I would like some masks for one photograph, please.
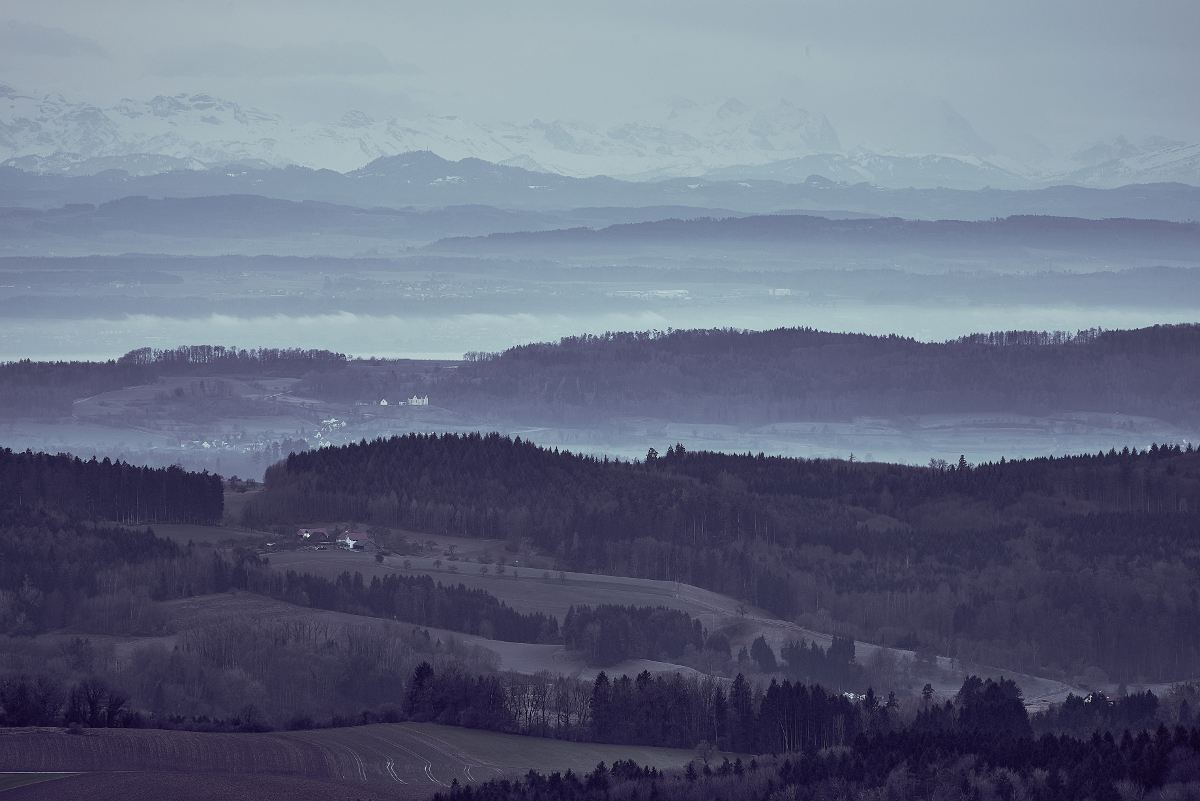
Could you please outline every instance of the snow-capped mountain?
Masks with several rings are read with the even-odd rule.
[[[1172,181],[1200,186],[1200,144],[1189,144],[1160,137],[1151,137],[1135,145],[1121,136],[1110,142],[1101,142],[1074,155],[1065,176],[1066,182],[1086,186],[1107,187],[1125,184]]]
[[[353,111],[334,124],[290,124],[285,118],[203,94],[157,97],[149,101],[126,100],[107,110],[54,95],[39,98],[0,86],[0,160],[26,170],[75,174],[116,167],[147,173],[172,168],[199,168],[236,162],[275,166],[297,165],[346,172],[363,166],[378,157],[428,149],[447,159],[478,158],[495,163],[575,176],[696,175],[714,167],[740,163],[761,163],[840,149],[837,136],[825,116],[782,102],[774,108],[755,110],[733,99],[715,108],[698,106],[676,109],[675,118],[663,124],[634,122],[608,127],[561,121],[484,125],[453,116],[378,120]]]
[[[235,163],[258,167],[296,165],[347,173],[382,157],[426,150],[453,161],[469,158],[541,172],[580,177],[601,175],[636,180],[702,176],[726,179],[766,179],[800,183],[813,173],[837,181],[872,183],[883,187],[1022,188],[1068,183],[1100,187],[1158,180],[1200,184],[1200,146],[1153,138],[1135,146],[1123,139],[1096,145],[1059,164],[1026,165],[994,153],[952,109],[946,110],[953,152],[932,154],[845,152],[827,117],[782,101],[769,108],[753,108],[733,98],[717,105],[673,100],[659,119],[606,126],[566,121],[482,124],[454,116],[429,116],[411,120],[377,119],[356,111],[331,124],[294,124],[283,117],[203,94],[160,96],[148,101],[125,100],[107,109],[53,95],[38,97],[0,85],[0,162],[31,172],[82,175],[118,168],[137,176],[179,169],[203,169]]]

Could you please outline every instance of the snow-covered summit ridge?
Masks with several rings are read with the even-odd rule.
[[[0,163],[39,173],[88,174],[119,168],[136,175],[237,164],[258,167],[302,166],[347,173],[361,168],[378,158],[428,150],[451,162],[467,158],[534,171],[578,177],[603,175],[634,180],[703,176],[713,179],[769,179],[795,183],[814,173],[836,180],[896,187],[1021,188],[1062,183],[1101,187],[1154,180],[1200,184],[1199,146],[1153,138],[1135,145],[1122,138],[1083,150],[1068,160],[1028,165],[989,152],[963,119],[957,122],[961,153],[881,153],[859,150],[844,152],[837,134],[825,115],[784,102],[758,109],[734,99],[708,104],[674,99],[658,121],[637,120],[604,126],[563,120],[481,124],[454,115],[379,119],[353,110],[336,122],[295,124],[281,116],[202,93],[124,100],[107,109],[53,95],[38,97],[0,84]]]
[[[824,115],[781,102],[775,108],[755,109],[731,100],[716,108],[695,107],[664,124],[635,121],[602,128],[584,123],[561,121],[484,125],[453,116],[431,116],[413,120],[376,119],[362,112],[350,112],[333,124],[293,124],[279,116],[205,94],[159,96],[147,101],[124,100],[109,109],[68,101],[58,94],[38,98],[4,86],[0,112],[0,160],[31,170],[76,173],[86,169],[86,162],[148,155],[212,165],[250,160],[275,166],[298,165],[346,172],[363,166],[378,157],[429,149],[450,160],[472,157],[503,164],[509,163],[572,176],[695,173],[736,163],[758,163],[840,149],[837,135]]]

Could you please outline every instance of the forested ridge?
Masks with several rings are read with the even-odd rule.
[[[1200,224],[1137,219],[1091,219],[1030,215],[1019,215],[987,220],[915,220],[898,218],[832,219],[809,215],[772,214],[741,217],[680,219],[618,224],[595,230],[584,227],[528,232],[496,232],[483,237],[461,237],[438,242],[436,248],[451,250],[471,250],[483,245],[491,249],[508,245],[540,246],[630,243],[679,243],[711,245],[751,243],[813,247],[908,245],[940,250],[1016,248],[1081,249],[1087,251],[1103,248],[1110,253],[1138,247],[1162,254],[1191,252],[1200,241]]]
[[[348,519],[424,532],[530,541],[565,569],[686,582],[744,599],[813,628],[859,639],[1075,678],[1091,670],[1129,681],[1186,677],[1200,667],[1199,552],[1200,453],[1176,446],[974,465],[964,462],[923,467],[686,451],[678,446],[634,463],[580,456],[494,435],[411,435],[295,454],[267,471],[265,491],[246,508],[245,523],[255,525]]]
[[[427,393],[439,405],[486,419],[511,418],[539,425],[592,425],[620,417],[650,417],[689,422],[756,425],[794,421],[847,421],[864,416],[900,417],[942,413],[1006,412],[1036,416],[1066,410],[1155,417],[1183,425],[1200,426],[1200,325],[1186,323],[1135,330],[1062,332],[1006,331],[972,335],[947,343],[926,343],[903,337],[832,333],[803,328],[750,331],[728,329],[623,332],[562,338],[559,342],[517,346],[500,353],[470,353],[455,371],[410,371],[383,363],[351,362],[335,373],[310,374],[296,390],[331,400],[373,400]]]
[[[52,417],[70,414],[72,401],[121,388],[152,383],[160,376],[194,375],[205,376],[220,373],[252,373],[258,375],[290,375],[298,377],[312,371],[326,370],[346,363],[345,355],[319,350],[285,349],[239,349],[235,347],[197,345],[166,349],[143,348],[132,351],[117,359],[103,362],[35,362],[27,359],[0,364],[0,417]]]
[[[823,332],[801,327],[759,331],[712,329],[604,333],[514,347],[501,353],[470,353],[452,370],[405,360],[354,360],[333,352],[191,346],[165,350],[139,349],[109,362],[11,362],[0,366],[0,415],[10,417],[67,415],[73,401],[122,387],[152,383],[161,376],[230,374],[283,375],[301,378],[294,393],[342,403],[430,395],[435,404],[484,419],[510,419],[544,425],[598,425],[623,417],[651,417],[703,423],[760,425],[779,422],[836,422],[867,416],[898,418],[925,414],[1003,412],[1038,416],[1061,410],[1155,417],[1183,426],[1200,426],[1200,324],[1180,324],[1133,330],[1009,331],[975,334],[945,343],[927,343],[904,337]]]

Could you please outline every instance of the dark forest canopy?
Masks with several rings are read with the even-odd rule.
[[[847,421],[860,416],[894,417],[943,413],[1009,412],[1039,416],[1061,409],[1154,417],[1185,425],[1200,425],[1200,325],[1182,323],[1135,330],[1062,332],[1008,331],[972,335],[944,343],[927,343],[904,337],[824,332],[802,327],[755,331],[728,329],[623,332],[562,338],[559,342],[523,345],[498,353],[469,353],[456,371],[418,372],[385,363],[351,362],[338,373],[312,374],[299,384],[296,391],[330,400],[352,401],[430,393],[435,404],[474,415],[507,417],[540,425],[588,425],[623,416],[664,418],[692,422],[756,425],[789,421]]]
[[[177,466],[158,469],[93,458],[86,462],[76,457],[0,449],[0,505],[29,506],[82,519],[132,523],[186,523],[217,524],[224,511],[223,489],[219,476],[187,472]]]
[[[265,492],[247,507],[245,522],[251,526],[350,519],[434,534],[528,540],[566,569],[686,582],[740,598],[822,631],[900,647],[925,648],[1025,671],[1041,669],[1073,678],[1091,668],[1128,680],[1168,680],[1200,668],[1200,548],[1200,453],[1176,446],[979,465],[908,466],[685,451],[680,445],[635,463],[575,455],[500,436],[410,435],[293,455],[267,470]]]
[[[686,450],[679,445],[632,462],[580,455],[494,434],[404,435],[293,454],[266,472],[266,491],[249,506],[249,523],[268,523],[326,519],[354,519],[436,533],[483,537],[530,537],[542,548],[578,547],[582,537],[618,540],[645,537],[683,543],[727,543],[757,538],[789,546],[818,543],[843,552],[890,543],[888,547],[944,555],[973,552],[981,543],[918,543],[916,538],[879,537],[872,526],[857,526],[863,516],[888,515],[899,529],[926,528],[931,532],[958,528],[959,520],[941,521],[940,507],[984,504],[994,519],[1008,526],[1035,521],[1077,529],[1073,519],[1085,514],[1095,531],[1105,531],[1106,514],[1178,514],[1200,504],[1200,453],[1174,446],[1087,455],[926,467]],[[1117,541],[1090,544],[1106,551],[1130,547]]]
[[[585,801],[604,798],[649,798],[661,801],[713,801],[732,798],[756,801],[835,798],[850,801],[874,801],[880,798],[1060,799],[1074,801],[1097,799],[1145,798],[1150,801],[1193,797],[1200,789],[1200,729],[1178,727],[1173,733],[1161,725],[1156,732],[1080,739],[1069,737],[1016,738],[984,732],[965,733],[908,731],[857,737],[848,748],[806,752],[802,755],[725,759],[720,764],[694,761],[685,768],[663,771],[618,759],[610,767],[601,761],[592,772],[542,775],[533,769],[520,779],[493,779],[481,785],[455,784],[434,796],[434,801]]]

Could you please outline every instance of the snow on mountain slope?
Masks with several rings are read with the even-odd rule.
[[[27,170],[78,174],[125,164],[120,160],[139,156],[131,165],[145,171],[246,162],[283,166],[290,164],[348,172],[378,157],[428,149],[447,159],[475,158],[577,176],[599,175],[696,174],[720,165],[758,163],[838,149],[837,137],[825,116],[783,103],[772,109],[752,109],[732,100],[716,109],[699,107],[691,117],[661,124],[640,121],[605,127],[562,121],[485,125],[452,116],[378,120],[354,111],[335,123],[294,125],[281,117],[204,94],[160,96],[148,101],[125,100],[110,109],[70,102],[58,95],[39,98],[0,86],[0,160]]]
[[[1083,186],[1108,187],[1132,183],[1143,183],[1159,181],[1170,181],[1200,186],[1200,144],[1189,145],[1173,142],[1160,149],[1128,153],[1104,162],[1072,171],[1066,177],[1069,182]]]
[[[792,183],[804,181],[812,175],[839,182],[852,183],[867,182],[875,185],[895,188],[906,187],[925,188],[935,186],[959,189],[976,189],[986,186],[997,188],[1028,188],[1032,180],[1027,172],[998,164],[993,160],[962,156],[881,154],[859,151],[845,154],[831,153],[819,154],[754,166],[741,165],[709,171],[704,177],[717,180],[776,180]]]
[[[375,118],[353,111],[334,123],[294,124],[282,117],[204,94],[159,96],[147,101],[124,100],[108,109],[51,95],[39,98],[0,84],[0,162],[31,172],[82,175],[115,168],[140,176],[181,169],[203,169],[235,163],[258,167],[297,165],[348,173],[382,157],[427,150],[453,162],[468,158],[545,173],[579,177],[603,175],[635,181],[700,176],[717,179],[801,182],[813,174],[848,183],[869,182],[883,187],[1026,188],[1064,183],[1107,188],[1135,182],[1166,181],[1200,184],[1200,146],[1152,139],[1135,146],[1123,139],[1097,145],[1056,166],[1032,168],[978,146],[979,156],[961,148],[938,154],[842,152],[838,136],[825,116],[782,101],[773,107],[755,108],[735,100],[705,104],[673,99],[658,118],[605,126],[564,121],[482,124],[454,116],[430,116],[409,120]]]

